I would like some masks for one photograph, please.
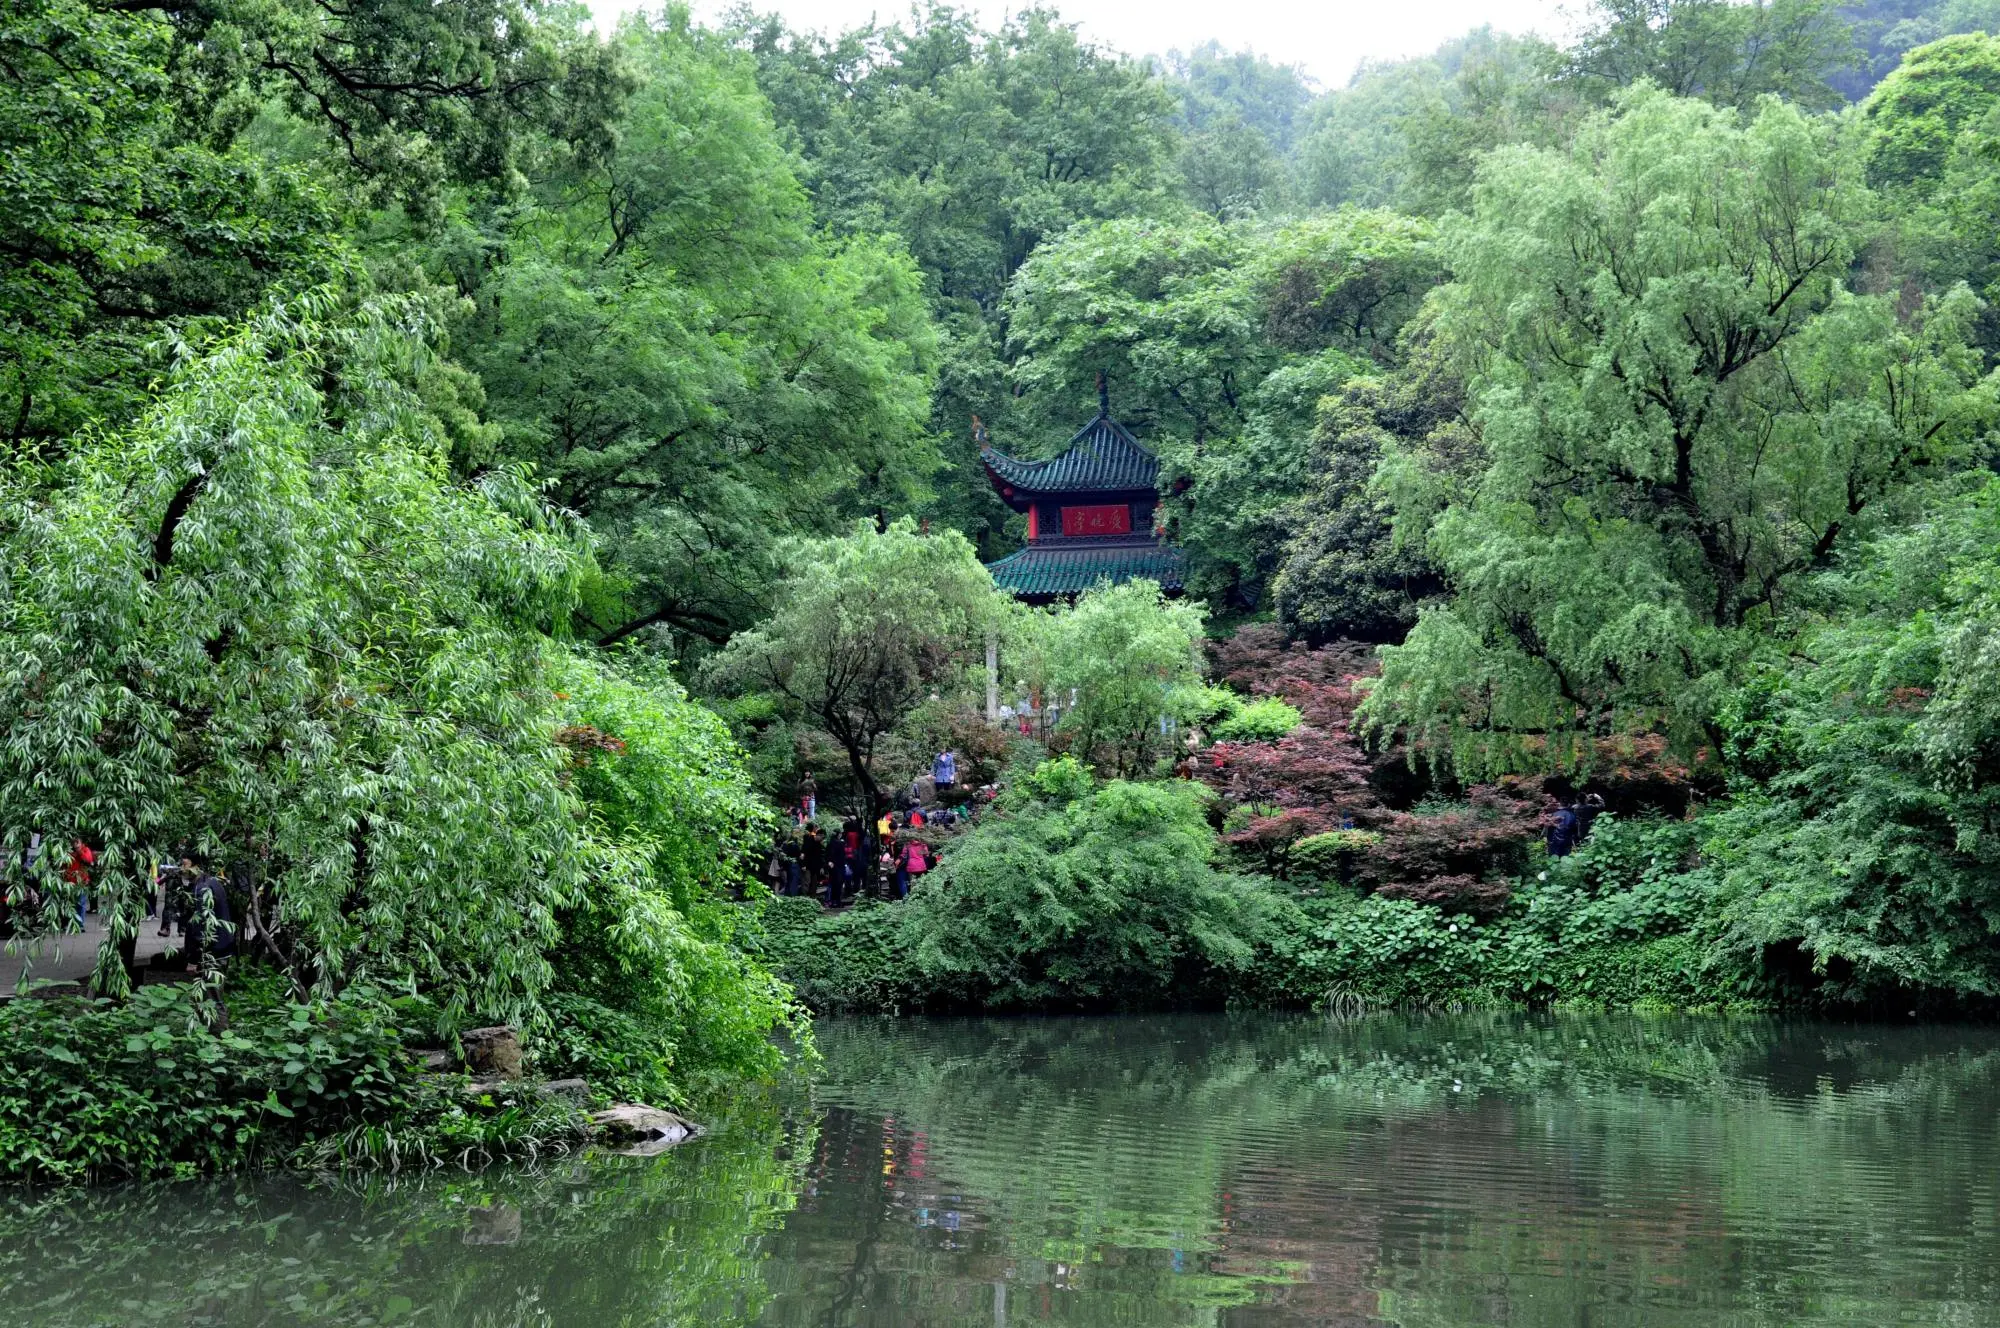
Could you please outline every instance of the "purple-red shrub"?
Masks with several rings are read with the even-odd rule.
[[[1202,755],[1200,774],[1222,797],[1226,841],[1278,876],[1288,875],[1291,846],[1306,837],[1343,828],[1373,832],[1373,843],[1344,856],[1348,882],[1380,894],[1470,911],[1491,912],[1506,903],[1509,876],[1519,873],[1558,809],[1558,792],[1567,792],[1569,782],[1522,775],[1464,788],[1437,785],[1423,762],[1412,763],[1406,746],[1393,742],[1373,750],[1354,732],[1355,681],[1377,672],[1374,646],[1344,640],[1316,648],[1286,640],[1280,628],[1259,624],[1209,648],[1216,679],[1243,694],[1279,696],[1302,712],[1302,725],[1277,742],[1217,742]],[[1663,738],[1603,739],[1588,784],[1618,810],[1684,806],[1691,772],[1669,758]]]

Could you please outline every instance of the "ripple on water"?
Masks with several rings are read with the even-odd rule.
[[[2000,1037],[1985,1029],[1833,1027],[1760,1021],[1478,1017],[1414,1019],[1190,1018],[830,1021],[819,1030],[826,1076],[798,1100],[746,1097],[716,1109],[707,1136],[658,1160],[571,1160],[539,1168],[300,1185],[280,1178],[26,1197],[0,1210],[0,1326],[122,1325],[743,1325],[986,1328],[1011,1324],[1356,1328],[1933,1324],[2000,1328]]]
[[[849,1228],[862,1208],[879,1208],[881,1232],[863,1256],[883,1277],[846,1322],[994,1322],[995,1279],[1014,1289],[1008,1305],[1075,1323],[1202,1322],[1219,1309],[1229,1323],[2000,1323],[1993,1107],[2000,1104],[2000,1042],[1984,1030],[1818,1027],[1767,1022],[1504,1018],[1325,1020],[1194,1017],[1108,1020],[859,1021],[827,1027],[826,1140],[883,1131],[879,1166],[853,1171],[837,1147],[818,1163],[828,1190],[855,1198],[793,1219],[784,1237],[857,1252]],[[819,1297],[810,1274],[772,1308],[769,1322],[796,1322]],[[902,1242],[925,1257],[899,1273],[881,1245]]]

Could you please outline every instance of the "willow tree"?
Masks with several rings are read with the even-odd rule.
[[[302,983],[338,985],[367,974],[422,982],[450,1005],[509,1015],[528,1009],[548,975],[537,941],[551,937],[553,909],[579,883],[583,848],[566,800],[540,629],[564,615],[584,567],[583,545],[507,475],[472,489],[442,482],[441,440],[411,386],[426,353],[409,307],[339,317],[330,299],[310,299],[266,315],[181,368],[154,407],[126,431],[77,441],[60,471],[8,470],[0,554],[0,826],[11,861],[30,832],[95,846],[114,937],[133,934],[150,864],[176,851],[258,864],[270,887],[268,931]],[[65,891],[44,878],[45,926],[60,919]],[[109,952],[99,976],[117,981]]]
[[[257,943],[304,988],[336,989],[365,979],[425,992],[447,1016],[536,1021],[557,974],[549,958],[564,917],[588,900],[614,957],[636,955],[666,989],[646,995],[646,1013],[719,1059],[741,1061],[740,1039],[718,1024],[783,1017],[783,996],[689,924],[699,884],[720,884],[757,813],[725,735],[672,687],[566,648],[559,637],[592,565],[584,533],[506,471],[469,485],[449,481],[449,439],[424,403],[428,330],[419,310],[402,304],[355,311],[318,296],[270,311],[180,367],[153,407],[127,430],[72,440],[61,467],[10,467],[0,497],[0,844],[15,864],[31,832],[49,844],[32,880],[10,879],[17,930],[30,936],[74,926],[75,893],[59,870],[79,840],[99,853],[93,887],[110,919],[98,981],[119,986],[118,946],[137,932],[151,864],[182,851],[248,871]],[[40,912],[21,909],[27,883],[39,887]],[[699,988],[718,1019],[689,1014]]]
[[[1843,285],[1874,205],[1834,124],[1767,100],[1752,117],[1640,88],[1585,125],[1570,152],[1507,148],[1486,160],[1471,215],[1446,226],[1442,240],[1456,281],[1439,292],[1439,328],[1466,354],[1484,459],[1469,475],[1440,473],[1423,452],[1390,446],[1383,464],[1403,539],[1424,539],[1453,591],[1450,605],[1426,611],[1403,646],[1385,650],[1384,675],[1365,712],[1378,725],[1403,724],[1470,765],[1563,757],[1583,734],[1666,727],[1691,744],[1712,738],[1711,709],[1735,662],[1790,620],[1800,586],[1977,435],[1992,405],[1966,338],[1978,303],[1963,287],[1906,306],[1898,294],[1859,294]]]

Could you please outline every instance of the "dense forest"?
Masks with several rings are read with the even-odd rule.
[[[992,29],[943,4],[836,36],[743,9],[708,27],[674,7],[599,32],[578,8],[513,0],[21,0],[0,21],[0,836],[14,945],[74,930],[83,845],[106,935],[88,1006],[0,1010],[0,1062],[50,1091],[0,1100],[6,1172],[59,1175],[266,1160],[366,1117],[499,1151],[550,1126],[548,1104],[477,1118],[395,1071],[397,1043],[499,1021],[531,1030],[541,1070],[667,1101],[777,1065],[776,1030],[811,1057],[805,1007],[1070,1007],[1134,1001],[1981,1004],[2000,994],[2000,398],[2000,15],[1982,0],[1597,0],[1568,46],[1485,30],[1323,91],[1300,70],[1219,44],[1144,60],[1097,46],[1053,10],[1027,9]],[[1115,413],[1162,461],[1162,526],[1188,559],[1186,599],[1127,584],[1039,613],[998,596],[981,567],[1024,538],[980,466],[979,437],[1017,456],[1051,456],[1089,415],[1103,381]],[[1004,792],[906,909],[758,907],[760,862],[804,772],[867,812],[945,745]],[[124,1001],[155,864],[188,857],[226,874],[255,930],[223,1043],[215,972],[174,998],[213,1073],[197,1084],[156,1071],[162,995]],[[141,1097],[183,1095],[186,1131],[50,1145],[83,1063]],[[986,637],[1036,694],[1076,696],[1057,731],[1015,743],[980,720]],[[1611,812],[1571,858],[1540,846],[1554,808],[1589,787]],[[310,1013],[349,1031],[302,1059],[279,1031]],[[1198,735],[1200,778],[1169,780],[1183,732]],[[291,1104],[249,1130],[245,1101]]]

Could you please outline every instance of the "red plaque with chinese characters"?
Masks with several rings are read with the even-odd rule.
[[[1066,537],[1079,537],[1124,534],[1131,532],[1130,505],[1122,504],[1069,507],[1061,508],[1062,533]]]

